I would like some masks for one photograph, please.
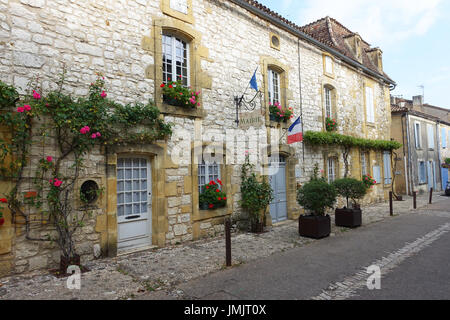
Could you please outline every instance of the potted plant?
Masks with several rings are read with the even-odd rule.
[[[183,85],[181,80],[176,81],[169,81],[167,84],[163,83],[159,86],[162,88],[164,102],[165,102],[171,105],[188,108],[194,108],[200,105],[199,101],[199,96],[200,92],[191,90],[187,87]]]
[[[286,122],[293,117],[293,111],[291,107],[287,108],[286,107],[282,107],[280,103],[276,102],[272,105],[270,102],[269,107],[269,117],[271,121],[282,122]]]
[[[0,226],[2,226],[4,224],[5,220],[3,216],[2,207],[0,207]],[[5,198],[1,198],[0,201],[0,203],[7,203],[7,199]]]
[[[331,132],[336,130],[337,128],[337,124],[336,120],[328,117],[326,119],[326,128],[327,132]]]
[[[331,221],[330,216],[325,214],[327,208],[333,208],[333,206],[336,201],[337,193],[335,187],[327,182],[324,177],[318,179],[317,174],[318,169],[316,164],[313,176],[310,181],[300,188],[297,193],[297,202],[311,213],[308,215],[301,215],[299,219],[299,232],[300,236],[316,239],[324,238],[329,236],[331,231]]]
[[[263,178],[260,182],[253,170],[253,166],[249,161],[249,157],[247,153],[245,160],[245,162],[241,170],[241,193],[242,199],[240,202],[242,208],[248,212],[252,232],[256,233],[260,233],[264,231],[266,209],[273,199],[273,191],[269,183]]]
[[[203,186],[202,191],[199,197],[200,210],[211,210],[222,207],[226,206],[227,197],[226,193],[221,190],[222,182],[219,178],[215,181],[210,181],[208,185]]]
[[[339,226],[351,228],[355,228],[361,226],[362,222],[362,212],[358,203],[357,204],[357,200],[363,198],[367,192],[367,188],[363,182],[352,178],[342,178],[344,179],[339,179],[333,182],[333,186],[334,186],[338,194],[346,199],[346,206],[341,209],[337,208],[335,211],[335,224]],[[352,208],[350,208],[349,203],[349,199],[353,200],[352,201]]]

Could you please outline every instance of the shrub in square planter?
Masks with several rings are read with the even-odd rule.
[[[359,206],[356,201],[364,197],[367,191],[367,188],[364,182],[351,178],[342,178],[344,179],[339,179],[333,182],[334,187],[335,187],[338,194],[339,195],[346,198],[347,206],[341,209],[337,208],[335,211],[335,225],[343,227],[354,228],[358,227],[362,225],[362,212]],[[349,206],[349,199],[352,199],[353,203],[353,207],[351,209]]]
[[[316,164],[313,176],[310,181],[298,190],[297,197],[298,203],[311,213],[308,215],[299,217],[299,232],[300,236],[317,239],[328,237],[331,231],[331,221],[328,215],[325,216],[325,212],[327,208],[333,208],[337,195],[335,187],[327,182],[324,178],[318,178],[317,173],[318,169]]]

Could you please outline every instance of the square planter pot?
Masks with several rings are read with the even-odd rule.
[[[338,226],[350,228],[356,228],[361,226],[362,224],[362,213],[361,209],[349,209],[345,208],[343,209],[336,209],[335,212],[335,222],[336,226]]]
[[[331,220],[329,215],[324,216],[300,216],[299,221],[299,232],[300,236],[310,238],[317,239],[321,239],[329,236],[331,232]]]

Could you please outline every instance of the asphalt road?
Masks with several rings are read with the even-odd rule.
[[[344,298],[353,299],[450,299],[450,199],[411,214],[389,218],[381,222],[362,227],[335,237],[325,239],[237,267],[208,275],[181,285],[176,289],[181,289],[187,299],[228,300],[286,300],[311,299],[325,293],[327,298],[340,299]],[[369,275],[363,272],[374,263],[382,263],[384,257],[388,262],[381,269],[381,290],[369,290],[366,285]]]

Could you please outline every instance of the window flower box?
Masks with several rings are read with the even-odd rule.
[[[199,98],[200,92],[193,91],[189,88],[185,87],[180,80],[176,81],[171,81],[166,84],[163,83],[159,86],[162,88],[163,96],[163,101],[167,104],[174,106],[191,109],[196,109],[194,108],[200,107]]]
[[[326,120],[326,128],[327,132],[332,132],[337,130],[337,125],[338,125],[335,119],[334,119],[327,117]]]
[[[283,107],[277,102],[273,103],[275,104],[269,104],[269,117],[271,121],[280,122],[286,122],[291,119],[293,118],[293,111],[291,107],[287,108],[288,107]]]
[[[226,207],[227,197],[226,193],[221,190],[222,182],[219,178],[215,181],[211,181],[208,185],[203,186],[202,192],[199,197],[199,204],[200,210],[214,210],[218,208]]]

